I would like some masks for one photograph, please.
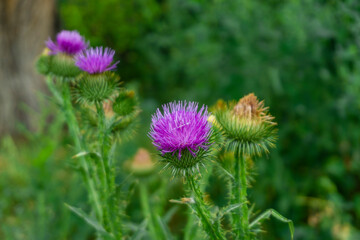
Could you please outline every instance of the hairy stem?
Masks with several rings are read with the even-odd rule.
[[[187,180],[190,188],[194,194],[195,198],[195,204],[194,202],[195,207],[194,209],[202,224],[204,231],[207,232],[210,238],[215,240],[222,239],[220,240],[225,240],[226,239],[223,233],[220,229],[221,228],[216,227],[214,221],[211,221],[211,216],[210,212],[207,208],[205,203],[203,199],[203,195],[199,187],[195,182],[194,178],[191,174],[187,174]]]

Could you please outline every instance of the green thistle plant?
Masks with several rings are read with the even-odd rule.
[[[104,52],[102,48],[91,49],[83,51],[87,45],[78,33],[64,31],[57,36],[57,45],[49,40],[47,44],[51,52],[45,51],[40,57],[37,63],[37,68],[40,73],[47,75],[47,83],[63,113],[67,121],[69,132],[74,141],[75,148],[77,152],[73,159],[82,176],[89,195],[89,200],[96,219],[78,208],[67,205],[72,211],[96,229],[98,239],[122,239],[124,233],[121,218],[121,210],[119,189],[115,181],[115,168],[112,150],[116,142],[112,135],[116,124],[122,116],[113,111],[113,104],[114,96],[118,96],[119,77],[114,73],[108,71],[116,67],[117,62],[111,65],[115,51],[106,48]],[[77,118],[73,98],[82,103],[79,107],[86,113]],[[68,81],[57,81],[56,85],[53,80],[63,80],[74,79],[72,83]],[[127,123],[129,127],[134,119]],[[74,84],[73,91],[69,91]]]
[[[240,99],[237,103],[233,102],[226,104],[222,102],[218,103],[215,117],[214,124],[220,131],[224,138],[226,148],[229,152],[234,154],[234,165],[232,169],[233,174],[230,192],[231,204],[241,203],[241,207],[234,211],[232,215],[233,233],[236,239],[242,239],[247,240],[254,239],[256,232],[254,228],[255,223],[250,223],[249,211],[248,207],[247,192],[249,173],[248,159],[268,153],[270,148],[275,148],[276,132],[277,134],[276,123],[272,121],[274,119],[268,112],[268,108],[264,106],[263,101],[259,102],[257,98],[254,94],[250,94]],[[292,221],[285,218],[280,215],[283,219],[277,218],[282,220],[286,219],[289,224],[292,236],[293,234]],[[260,216],[264,218],[269,216],[275,211],[269,211]],[[256,223],[261,221],[257,218]],[[278,216],[277,211],[274,215]]]
[[[81,72],[79,68],[75,66],[74,56],[87,48],[88,44],[82,36],[76,31],[67,31],[65,30],[58,33],[56,37],[56,41],[54,43],[50,38],[46,43],[47,47],[39,58],[36,65],[39,73],[50,76],[55,77],[59,80],[71,80],[77,77]]]
[[[211,239],[226,239],[218,220],[214,218],[203,198],[203,194],[198,185],[198,179],[197,177],[200,173],[200,166],[209,160],[210,148],[213,144],[212,131],[211,124],[208,120],[209,115],[204,105],[198,112],[198,104],[194,102],[182,102],[178,101],[163,105],[163,113],[158,109],[152,118],[151,128],[149,135],[152,140],[154,145],[159,151],[161,156],[161,160],[165,165],[165,169],[170,169],[174,177],[179,175],[186,179],[189,189],[193,194],[195,199],[186,202],[189,206],[197,215],[201,223],[203,229]]]

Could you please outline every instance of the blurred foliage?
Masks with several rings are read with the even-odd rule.
[[[273,207],[295,222],[295,239],[360,239],[360,130],[358,126],[360,119],[360,3],[355,0],[287,0],[241,0],[237,1],[219,0],[102,0],[59,0],[61,27],[68,29],[77,29],[88,38],[93,46],[105,45],[115,49],[121,61],[119,71],[123,81],[139,88],[143,110],[140,133],[136,142],[123,146],[124,154],[134,154],[138,145],[150,144],[143,132],[148,131],[149,115],[161,103],[176,99],[195,100],[212,105],[218,98],[237,99],[250,92],[254,92],[270,106],[270,111],[279,124],[279,139],[276,150],[267,157],[255,161],[257,172],[256,181],[250,191],[250,200],[255,203],[255,210]],[[1,230],[6,234],[27,234],[33,231],[38,232],[39,224],[44,224],[54,234],[71,234],[73,239],[84,239],[88,230],[79,220],[64,209],[62,202],[71,202],[83,197],[76,187],[70,187],[77,180],[66,176],[67,190],[62,194],[61,179],[48,177],[59,174],[65,168],[61,159],[66,152],[57,152],[65,145],[59,125],[50,125],[53,133],[41,132],[18,151],[14,142],[8,138],[3,139],[0,156],[1,160],[0,191],[7,198],[1,200],[0,213]],[[288,239],[288,226],[270,220],[264,228],[267,232],[263,239]],[[211,188],[207,190],[215,203],[221,206],[226,199],[221,180],[215,175],[210,178]],[[174,235],[183,236],[181,229],[185,228],[186,216],[180,211],[168,222]],[[140,221],[141,215],[137,210],[140,203],[134,201],[128,206],[127,213],[130,218]],[[166,199],[183,197],[175,181],[167,194]],[[152,202],[158,201],[156,195],[158,179],[149,185]],[[37,165],[39,153],[45,160],[39,160],[41,164]],[[7,239],[23,239],[11,236]]]
[[[86,239],[90,234],[92,230],[78,218],[69,212],[64,203],[78,203],[83,204],[86,200],[83,189],[76,187],[81,183],[72,173],[69,163],[68,139],[63,133],[63,119],[58,115],[53,105],[41,98],[41,113],[31,109],[26,109],[37,118],[39,128],[34,132],[20,125],[19,128],[23,134],[23,138],[16,141],[10,137],[1,138],[0,151],[0,239],[19,240],[43,240],[52,239],[56,240],[71,239]]]

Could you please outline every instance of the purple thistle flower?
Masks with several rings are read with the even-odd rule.
[[[167,153],[178,154],[178,159],[181,159],[181,151],[188,150],[194,158],[200,149],[207,150],[210,144],[209,140],[211,133],[211,126],[207,119],[209,116],[206,106],[202,106],[198,112],[198,103],[194,102],[174,102],[176,101],[163,105],[163,113],[158,109],[152,117],[152,121],[149,136],[153,140],[153,144],[163,155]]]
[[[84,71],[88,72],[90,74],[102,73],[103,72],[115,69],[117,64],[120,62],[118,61],[114,63],[114,64],[110,66],[113,60],[114,54],[115,56],[115,51],[109,48],[105,48],[103,51],[103,47],[97,47],[95,48],[91,48],[86,50],[81,53],[77,54],[75,57],[75,65],[77,66]]]
[[[49,38],[46,42],[47,47],[51,50],[50,54],[65,53],[65,54],[74,55],[84,50],[88,47],[89,43],[84,41],[86,40],[76,31],[71,31],[63,30],[57,34],[56,40],[56,44]]]

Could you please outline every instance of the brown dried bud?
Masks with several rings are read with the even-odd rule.
[[[252,93],[250,93],[239,100],[239,102],[234,106],[233,110],[233,114],[238,117],[241,118],[248,120],[258,121],[263,122],[267,122],[273,124],[277,124],[271,121],[275,118],[268,114],[268,107],[264,107],[264,101],[259,101],[256,96]]]
[[[138,175],[146,175],[150,173],[151,173],[155,166],[155,165],[151,158],[150,154],[147,150],[143,148],[139,148],[131,162],[127,162],[129,170],[135,174]]]

